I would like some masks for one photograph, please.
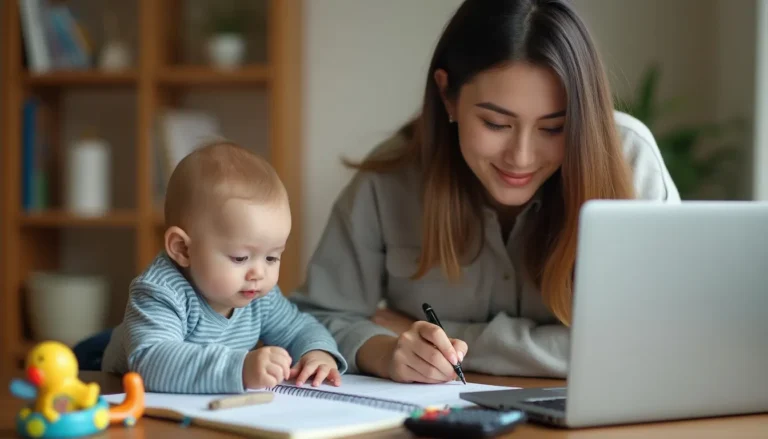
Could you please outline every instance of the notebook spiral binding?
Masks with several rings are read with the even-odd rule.
[[[333,392],[329,392],[317,389],[302,387],[278,385],[268,389],[274,392],[288,395],[347,402],[354,403],[371,407],[403,412],[409,413],[421,409],[419,405],[385,399]]]

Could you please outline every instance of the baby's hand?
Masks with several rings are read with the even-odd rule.
[[[319,386],[326,379],[334,385],[338,387],[341,383],[341,379],[336,361],[331,355],[324,351],[320,350],[314,350],[306,353],[297,364],[290,372],[290,377],[296,377],[296,385],[300,386],[311,377],[314,375],[313,386]]]
[[[272,387],[289,378],[291,373],[290,366],[292,361],[290,356],[286,350],[280,347],[269,346],[257,349],[248,353],[245,358],[243,369],[243,380],[244,386],[248,389],[255,389],[268,387]]]

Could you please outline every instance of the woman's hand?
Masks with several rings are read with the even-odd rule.
[[[441,383],[451,381],[457,378],[452,366],[463,360],[468,350],[468,346],[464,341],[456,339],[449,339],[445,333],[440,327],[425,321],[416,321],[398,337],[389,356],[388,374],[390,379],[400,382]]]
[[[371,320],[378,325],[386,328],[398,334],[399,335],[409,330],[416,320],[395,311],[388,309],[378,309]]]

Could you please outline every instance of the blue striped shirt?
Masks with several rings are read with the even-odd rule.
[[[175,393],[236,393],[244,391],[242,373],[245,356],[261,340],[265,346],[279,346],[288,350],[294,364],[308,351],[321,349],[335,357],[340,373],[346,372],[347,364],[330,334],[314,317],[300,311],[283,296],[277,286],[264,297],[254,300],[246,307],[236,308],[229,319],[214,311],[192,286],[169,257],[162,251],[144,272],[132,281],[123,322],[115,329],[104,355],[102,370],[121,374],[131,371],[141,374],[147,391]]]

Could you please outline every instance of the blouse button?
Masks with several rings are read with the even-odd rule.
[[[505,273],[503,277],[503,278],[505,281],[509,281],[511,277],[509,273]]]

